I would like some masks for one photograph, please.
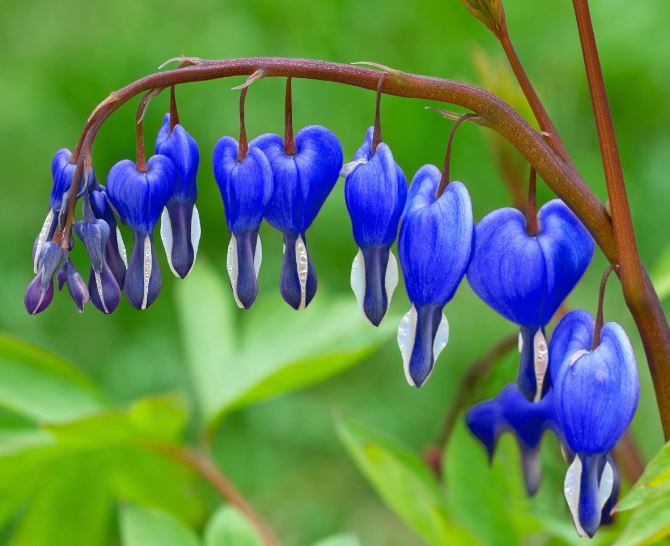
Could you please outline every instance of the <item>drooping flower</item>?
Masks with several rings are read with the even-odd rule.
[[[342,170],[345,177],[345,198],[352,224],[354,238],[359,249],[352,266],[351,285],[361,309],[373,325],[379,325],[387,312],[393,292],[398,282],[398,266],[390,249],[397,236],[400,218],[407,196],[407,182],[403,171],[395,161],[389,147],[382,141],[374,151],[372,145],[374,128],[370,126],[363,144],[355,154],[354,161],[344,166]]]
[[[532,496],[538,491],[541,478],[538,455],[542,438],[545,431],[552,430],[560,436],[560,431],[555,413],[554,397],[552,390],[537,403],[529,402],[520,392],[516,384],[509,384],[494,399],[482,402],[471,408],[466,415],[466,423],[470,430],[486,448],[490,461],[492,461],[499,436],[505,432],[511,432],[515,437],[521,451],[522,467],[527,493]]]
[[[167,256],[169,265],[175,275],[184,278],[190,273],[196,258],[201,231],[198,209],[195,205],[197,194],[196,180],[199,163],[199,151],[196,142],[186,130],[178,122],[171,130],[170,125],[170,113],[164,115],[162,126],[157,136],[154,153],[165,155],[171,159],[175,167],[175,183],[174,190],[162,212],[160,232]]]
[[[57,228],[61,212],[66,201],[67,194],[70,188],[76,165],[75,163],[71,162],[72,154],[68,149],[62,148],[57,151],[52,161],[52,187],[49,200],[49,210],[42,227],[36,238],[32,252],[33,258],[34,272],[38,273],[38,264],[42,250],[47,241],[51,241]],[[94,182],[95,176],[92,170],[85,174],[85,181],[81,185],[78,192],[78,198]]]
[[[639,397],[639,381],[634,353],[629,340],[623,329],[617,323],[606,323],[602,329],[597,345],[593,349],[594,319],[586,311],[573,311],[565,316],[556,328],[550,348],[550,355],[558,421],[567,444],[576,455],[566,475],[564,486],[565,496],[579,535],[593,536],[600,525],[603,509],[612,495],[615,483],[615,471],[607,456],[622,436],[633,418]]]
[[[48,307],[52,300],[54,291],[54,276],[58,273],[66,258],[66,253],[57,242],[45,242],[39,254],[37,271],[36,275],[29,285],[24,295],[24,303],[28,312],[33,315],[39,313]]]
[[[594,242],[587,230],[561,200],[552,200],[544,205],[538,213],[539,231],[534,235],[527,233],[525,216],[517,209],[505,208],[494,211],[482,219],[477,226],[475,250],[468,272],[469,285],[483,301],[501,315],[521,327],[521,357],[518,381],[519,389],[527,399],[537,401],[549,389],[547,351],[544,328],[587,269],[594,251]]]
[[[442,311],[444,307],[452,298],[467,269],[472,253],[474,234],[474,224],[470,197],[466,188],[461,182],[451,182],[440,197],[435,196],[442,175],[434,165],[425,165],[416,173],[410,187],[400,230],[398,251],[408,295],[413,307],[402,319],[398,332],[398,341],[402,354],[406,376],[410,385],[419,387],[426,381],[432,370],[436,359],[447,343],[449,330],[447,320]]]
[[[134,236],[133,250],[124,281],[124,290],[130,303],[138,309],[145,309],[154,302],[160,291],[161,285],[161,276],[152,241],[154,228],[169,198],[173,194],[175,179],[175,167],[171,160],[163,155],[157,154],[148,159],[146,172],[139,171],[133,161],[123,160],[115,164],[108,174],[106,187],[108,196],[123,221],[133,230]]]
[[[249,308],[255,300],[258,290],[257,278],[262,259],[262,247],[258,233],[266,207],[272,194],[273,176],[269,161],[258,147],[250,147],[243,159],[238,159],[239,149],[238,142],[231,137],[223,137],[216,143],[213,154],[213,167],[216,180],[223,200],[227,224],[231,234],[227,257],[227,268],[235,300],[240,308]]]
[[[99,186],[89,193],[89,198],[90,204],[94,217],[105,221],[109,228],[109,234],[105,248],[105,260],[116,280],[119,288],[123,287],[124,283],[127,266],[127,257],[125,245],[112,207],[109,201],[105,186]]]
[[[265,212],[265,217],[272,226],[282,232],[284,240],[284,253],[280,283],[280,291],[285,301],[295,309],[302,309],[310,303],[317,289],[317,277],[311,262],[305,234],[337,181],[343,160],[342,148],[336,136],[324,126],[312,125],[301,129],[295,137],[296,152],[289,155],[285,151],[283,138],[275,134],[262,134],[250,143],[250,147],[260,149],[268,159],[273,173],[273,193]]]
[[[68,256],[61,268],[64,272],[65,282],[67,285],[69,293],[74,302],[79,313],[83,313],[84,305],[90,300],[89,290],[81,275]],[[59,278],[59,290],[62,290],[64,283]]]

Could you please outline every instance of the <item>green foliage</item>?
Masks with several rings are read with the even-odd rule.
[[[657,260],[651,273],[652,282],[657,292],[659,298],[663,300],[670,295],[670,249],[666,249]]]
[[[123,546],[199,546],[200,542],[194,532],[180,523],[178,519],[171,515],[154,510],[131,505],[126,505],[121,508],[120,520],[121,524],[121,536]]]
[[[360,542],[356,536],[347,534],[348,535],[339,535],[327,538],[313,545],[315,546],[360,546]]]
[[[204,546],[263,546],[263,542],[258,536],[255,530],[244,516],[237,510],[230,506],[221,506],[214,514],[208,523],[205,532],[205,537]]]

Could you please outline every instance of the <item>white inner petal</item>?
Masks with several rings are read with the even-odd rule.
[[[523,335],[521,329],[518,334],[518,352],[521,353],[522,353],[523,349]]]
[[[298,237],[295,244],[295,249],[297,272],[300,285],[301,296],[299,309],[304,309],[306,305],[306,288],[309,265],[306,246],[301,236]]]
[[[360,308],[363,311],[365,288],[365,265],[362,252],[360,248],[353,261],[350,278],[350,284]]]
[[[352,161],[343,165],[340,171],[339,176],[345,178],[354,171],[358,165],[364,164],[368,162],[366,157],[360,159]]]
[[[409,364],[416,336],[417,313],[413,304],[411,308],[403,317],[400,322],[397,334],[397,340],[401,353],[403,361],[405,376],[410,386],[416,386],[409,372]]]
[[[609,462],[606,462],[600,480],[598,498],[598,504],[601,511],[607,502],[613,490],[614,480],[614,472],[612,467]]]
[[[392,251],[389,251],[389,258],[387,264],[385,279],[385,287],[387,298],[387,313],[390,306],[393,294],[398,284],[399,278],[397,261]]]
[[[34,273],[38,273],[38,264],[41,252],[48,236],[51,227],[54,219],[54,213],[52,209],[50,209],[46,217],[37,239],[34,260]]]
[[[433,361],[435,362],[442,351],[446,346],[448,342],[449,336],[449,325],[446,317],[443,313],[434,339],[433,346]]]
[[[542,393],[544,381],[547,372],[549,359],[547,343],[543,333],[539,328],[534,337],[534,369],[536,381],[536,392],[534,402],[538,402],[542,397]]]
[[[149,285],[152,272],[152,262],[151,241],[148,235],[144,238],[144,251],[143,274],[143,299],[141,309],[146,309],[148,302]]]
[[[260,237],[258,234],[256,245],[254,257],[254,267],[256,278],[258,278],[259,272],[261,266],[262,260],[262,246]]]
[[[160,233],[169,266],[174,275],[178,277],[179,275],[173,267],[172,259],[173,239],[171,222],[167,208],[165,207],[162,212],[161,219]]]
[[[576,361],[584,355],[589,353],[589,351],[585,350],[580,350],[578,351],[577,351],[571,356],[569,364],[571,366],[576,363]]]
[[[199,242],[201,237],[201,225],[200,221],[199,212],[196,206],[194,205],[192,214],[191,229],[191,242],[193,250],[193,262],[186,276],[190,275],[195,263],[199,246]]]
[[[116,232],[117,244],[121,258],[126,268],[128,267],[127,253],[123,238],[120,230],[117,225]]]
[[[583,469],[581,459],[576,455],[566,474],[564,482],[564,494],[574,522],[578,535],[584,537],[587,535],[581,526],[579,519],[579,500],[581,492],[581,477]]]
[[[94,271],[94,275],[96,286],[97,292],[103,308],[104,313],[108,314],[109,311],[106,305],[101,279],[100,273]]]
[[[238,269],[238,259],[236,237],[232,234],[228,247],[226,266],[230,281],[234,299],[239,308],[245,308],[239,299],[237,291]]]

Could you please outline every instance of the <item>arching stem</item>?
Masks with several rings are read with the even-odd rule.
[[[175,94],[175,84],[170,87],[170,117],[169,130],[170,134],[171,134],[175,126],[180,123],[178,111]]]
[[[376,90],[375,115],[373,130],[373,136],[371,146],[371,152],[374,154],[378,146],[382,141],[381,124],[380,109],[384,80],[386,76],[386,72],[382,72],[379,77],[379,78]]]
[[[602,276],[600,285],[599,294],[598,305],[594,329],[592,346],[592,350],[596,349],[600,343],[600,338],[604,322],[603,311],[605,293],[608,279],[613,271],[619,269],[618,264],[609,265]]]
[[[450,167],[453,143],[455,135],[459,127],[464,123],[469,120],[477,117],[477,115],[473,113],[466,113],[459,118],[453,125],[448,138],[445,154],[445,156],[442,174],[436,193],[436,198],[439,198],[444,192],[450,181]]]

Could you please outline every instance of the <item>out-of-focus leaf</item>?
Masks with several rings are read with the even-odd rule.
[[[361,361],[392,335],[397,321],[388,316],[381,328],[372,328],[365,322],[353,298],[324,302],[323,298],[298,314],[287,306],[272,306],[258,301],[245,317],[243,328],[235,325],[232,317],[234,301],[226,286],[227,281],[201,262],[198,267],[178,293],[178,303],[187,355],[197,393],[204,413],[211,425],[227,412],[272,396],[321,381]]]
[[[236,509],[230,506],[223,506],[216,511],[208,523],[205,531],[204,540],[204,546],[263,546],[263,542],[247,519]]]
[[[168,514],[154,510],[132,505],[125,505],[121,509],[120,517],[122,546],[197,546],[201,543],[194,532],[174,517]]]
[[[461,0],[464,6],[469,10],[471,14],[484,24],[493,32],[497,34],[504,28],[505,20],[504,10],[502,4],[502,0]]]
[[[436,546],[447,544],[451,546],[481,544],[475,536],[450,522],[445,497],[433,475],[417,455],[408,448],[397,441],[348,418],[340,418],[337,423],[337,430],[340,438],[356,462],[362,472],[371,483],[385,503],[410,527],[429,544]]]
[[[670,493],[667,489],[658,491],[648,496],[644,500],[632,514],[627,526],[616,542],[614,546],[640,546],[652,543],[670,535]]]
[[[111,512],[111,501],[103,480],[100,479],[100,469],[97,460],[82,456],[62,461],[52,467],[50,476],[34,496],[27,513],[18,526],[11,542],[13,546],[71,546],[75,545],[100,546],[107,544],[107,534]]]
[[[326,538],[318,542],[313,546],[360,546],[360,542],[355,535],[347,534],[343,534]]]
[[[18,413],[40,422],[56,423],[91,414],[101,409],[104,405],[100,394],[87,379],[66,361],[49,352],[0,333],[0,404]]]
[[[670,295],[670,247],[664,251],[659,259],[655,263],[651,273],[651,279],[659,298],[662,300],[666,298]]]
[[[624,498],[617,505],[615,510],[620,511],[630,510],[641,505],[649,496],[662,493],[670,496],[670,442],[663,446],[660,450],[648,464],[642,475],[637,482]]]
[[[512,438],[502,438],[497,447],[494,462],[490,467],[485,451],[469,433],[461,419],[450,440],[448,450],[444,459],[444,475],[450,502],[450,507],[456,519],[469,528],[480,537],[485,544],[492,546],[502,546],[519,543],[523,531],[518,516],[528,512],[529,505],[526,499],[520,467],[519,453],[513,444]]]

